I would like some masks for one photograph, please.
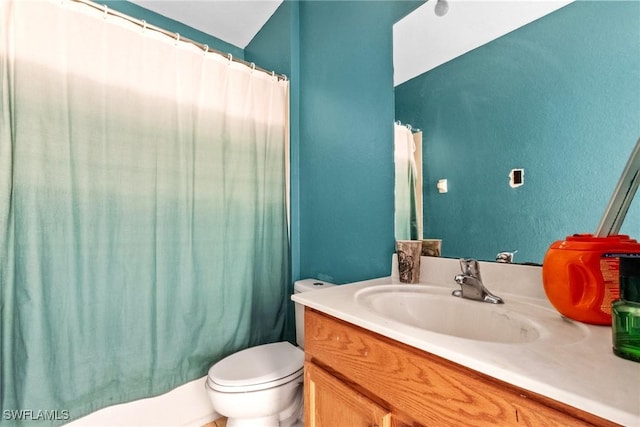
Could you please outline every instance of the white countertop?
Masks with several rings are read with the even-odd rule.
[[[395,267],[392,276],[296,294],[291,298],[296,302],[356,325],[457,363],[508,383],[526,389],[623,425],[633,427],[640,426],[640,364],[617,357],[612,352],[611,327],[577,323],[585,332],[583,339],[567,343],[550,340],[519,344],[506,344],[464,339],[436,333],[402,323],[380,315],[356,302],[355,293],[369,287],[399,283]],[[512,297],[555,312],[543,293],[540,268],[536,267],[482,263],[483,282],[491,292],[505,299],[505,307]],[[458,288],[452,278],[459,271],[457,260],[422,257],[421,284],[404,286],[432,286]]]

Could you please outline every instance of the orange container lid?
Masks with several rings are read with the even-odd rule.
[[[599,250],[607,251],[616,250],[640,250],[640,245],[635,239],[631,239],[628,235],[615,235],[604,237],[596,237],[591,234],[576,234],[565,237],[565,240],[555,242],[549,247],[552,249],[579,250],[590,250],[588,251]]]

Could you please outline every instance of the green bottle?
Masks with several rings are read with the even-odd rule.
[[[612,302],[612,316],[613,350],[614,354],[623,358],[638,362],[640,362],[640,256],[624,256],[620,258],[620,299]]]

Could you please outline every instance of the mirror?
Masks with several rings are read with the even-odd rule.
[[[398,121],[394,125],[394,158],[395,180],[394,196],[395,212],[395,240],[419,240],[423,238],[423,217],[422,184],[423,180],[422,165],[422,133],[418,130],[414,131],[410,125],[403,125]]]
[[[431,0],[394,25],[395,119],[423,130],[423,216],[424,238],[442,238],[442,256],[469,257],[491,261],[502,251],[515,252],[513,263],[541,263],[550,243],[576,233],[595,233],[626,162],[640,134],[640,53],[636,46],[640,36],[640,6],[635,2],[523,2],[450,1],[447,14],[435,16],[435,0]],[[633,202],[620,232],[640,240],[640,203]],[[502,34],[484,34],[477,21],[487,21],[491,27],[502,26]],[[437,182],[447,179],[447,193],[438,192]],[[531,5],[554,5],[544,11]],[[433,31],[425,40],[422,35],[426,28]],[[506,18],[508,10],[520,12]],[[522,181],[513,186],[514,176]],[[433,61],[426,65],[423,57]]]

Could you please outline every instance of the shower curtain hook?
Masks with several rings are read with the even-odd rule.
[[[209,47],[206,43],[203,47],[204,49],[204,54],[206,55],[208,53]]]
[[[273,78],[274,76],[275,78],[275,71],[273,71],[271,73]]]
[[[105,19],[106,20],[108,16],[108,6],[106,5],[104,5],[103,14],[104,12],[103,19]]]
[[[143,20],[141,21],[142,25],[142,32],[145,33],[147,28],[147,24],[146,20]]]
[[[256,66],[254,62],[251,62],[251,65],[250,63],[252,71],[254,71],[256,68]]]
[[[230,53],[228,53],[227,55],[229,62],[229,66],[233,60],[233,55]]]
[[[179,33],[175,33],[175,45],[178,46],[178,44],[180,41],[180,35]]]

